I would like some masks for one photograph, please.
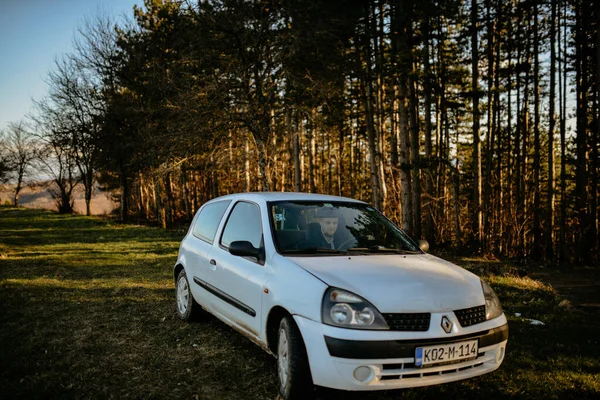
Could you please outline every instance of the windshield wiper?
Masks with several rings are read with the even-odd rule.
[[[389,248],[382,246],[371,246],[363,248],[349,248],[348,251],[353,252],[359,252],[372,253],[370,254],[377,253],[382,253],[405,254],[421,254],[421,252],[404,249],[393,248]]]
[[[310,247],[303,249],[291,249],[283,251],[282,254],[346,254],[349,253],[345,250],[339,250],[321,247]]]

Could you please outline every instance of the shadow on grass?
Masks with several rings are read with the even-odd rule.
[[[0,236],[4,245],[11,246],[22,244],[24,240],[32,238],[36,241],[31,244],[40,245],[104,244],[119,243],[126,241],[130,241],[144,247],[156,243],[167,243],[173,246],[178,244],[184,236],[165,239],[165,237],[155,238],[150,236],[144,237],[142,232],[136,232],[143,236],[132,237],[130,233],[122,234],[116,233],[108,227],[101,230],[71,230],[66,232],[46,231],[42,230],[25,234],[22,230],[20,234],[13,233],[9,230],[5,230]]]
[[[63,288],[50,285],[3,285],[0,289],[0,304],[6,306],[0,318],[0,357],[4,372],[0,373],[0,387],[21,398],[36,397],[56,398],[69,397],[131,397],[190,398],[223,399],[227,398],[272,399],[276,397],[276,373],[275,360],[242,336],[213,317],[206,315],[201,322],[190,324],[180,321],[174,311],[174,291],[171,287],[147,288],[125,287],[114,281],[111,288]],[[480,399],[486,397],[496,399],[532,398],[583,399],[596,397],[590,382],[599,370],[597,353],[589,353],[599,348],[582,349],[582,337],[591,332],[572,335],[580,328],[560,326],[562,330],[531,326],[523,322],[511,321],[511,335],[506,360],[501,369],[484,377],[433,387],[370,393],[351,393],[321,389],[316,392],[317,397],[323,399],[418,399],[443,398]]]
[[[187,324],[179,320],[174,313],[174,289],[67,289],[20,287],[5,288],[0,292],[0,302],[9,306],[0,319],[1,362],[0,385],[1,392],[11,394],[7,398],[96,398],[101,397],[126,398],[193,398],[196,394],[200,398],[274,398],[276,389],[274,385],[275,360],[214,318],[208,318],[199,324]]]
[[[78,281],[83,285],[94,279],[110,280],[115,279],[132,279],[142,281],[152,281],[172,279],[172,263],[176,259],[176,255],[160,256],[145,255],[137,258],[134,253],[126,253],[120,255],[119,259],[97,255],[93,257],[89,256],[49,257],[39,257],[39,259],[33,259],[29,257],[0,260],[0,279],[33,279],[39,277]]]
[[[88,244],[109,243],[119,243],[125,241],[131,241],[143,244],[150,244],[161,241],[177,246],[186,233],[183,229],[172,231],[163,231],[157,228],[144,227],[133,225],[115,225],[95,217],[88,217],[76,215],[63,215],[44,210],[38,210],[0,206],[0,219],[2,227],[0,231],[0,243],[7,245],[26,245],[28,240],[34,245],[74,244],[81,243]]]

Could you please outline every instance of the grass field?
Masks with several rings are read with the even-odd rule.
[[[191,325],[177,319],[174,307],[174,287],[171,275],[183,231],[166,231],[145,227],[116,224],[82,216],[62,216],[51,212],[2,206],[0,212],[0,398],[86,398],[275,399],[277,395],[275,359],[213,317]],[[332,399],[483,399],[600,399],[600,315],[598,308],[574,306],[549,285],[535,279],[516,277],[512,265],[475,259],[453,260],[485,277],[496,290],[509,317],[510,334],[507,357],[499,371],[467,381],[426,388],[365,394],[319,391],[318,397]],[[545,326],[531,325],[527,318],[543,321]],[[545,271],[546,275],[560,280],[561,273]]]

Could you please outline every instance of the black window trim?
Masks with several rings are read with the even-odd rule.
[[[222,243],[222,238],[230,218],[236,206],[240,203],[246,203],[254,205],[258,208],[262,242],[263,242],[262,251],[261,250],[262,255],[260,259],[258,259],[251,257],[242,257],[247,260],[255,263],[259,265],[264,266],[265,262],[265,257],[264,230],[262,222],[262,215],[261,208],[259,204],[253,201],[244,199],[240,199],[235,201],[231,207],[230,206],[229,212],[220,233],[219,241],[218,243],[220,248],[225,251],[229,252],[229,248]]]
[[[194,219],[191,229],[192,236],[202,241],[212,245],[214,242],[214,237],[211,241],[208,238],[197,235],[196,236],[195,227],[199,220],[201,213],[206,206],[220,203],[224,202],[228,203],[218,224],[217,223],[217,228],[215,232],[215,237],[216,237],[223,219],[232,202],[232,199],[226,199],[222,200],[208,202],[206,203],[198,210],[197,215]]]

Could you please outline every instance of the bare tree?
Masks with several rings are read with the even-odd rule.
[[[49,92],[48,99],[60,113],[63,122],[61,129],[55,131],[56,142],[70,148],[79,176],[84,188],[87,215],[91,215],[91,202],[94,185],[96,181],[96,171],[98,155],[97,138],[101,128],[102,117],[104,110],[104,102],[102,98],[102,88],[90,71],[83,68],[77,60],[71,57],[56,61],[54,70],[50,72],[48,76]]]
[[[37,112],[30,117],[34,123],[35,135],[39,141],[39,145],[35,155],[35,164],[39,173],[47,178],[46,186],[49,193],[54,199],[59,213],[72,213],[74,204],[73,192],[81,178],[77,171],[77,151],[73,145],[68,134],[72,128],[72,122],[67,114],[47,98],[34,104]]]
[[[34,157],[34,141],[31,135],[27,130],[23,121],[13,123],[9,123],[5,140],[6,157],[4,161],[9,172],[9,179],[14,180],[15,184],[13,202],[15,206],[19,206],[19,195],[24,185],[25,179],[29,174],[32,161]]]
[[[74,202],[73,192],[79,181],[76,171],[76,159],[71,148],[62,146],[57,140],[50,139],[40,150],[37,160],[40,170],[52,178],[47,190],[54,200],[57,207],[58,212],[64,214],[69,214],[73,212]]]
[[[10,177],[10,169],[8,163],[8,152],[6,140],[4,131],[0,129],[0,185],[5,183],[9,181]]]

